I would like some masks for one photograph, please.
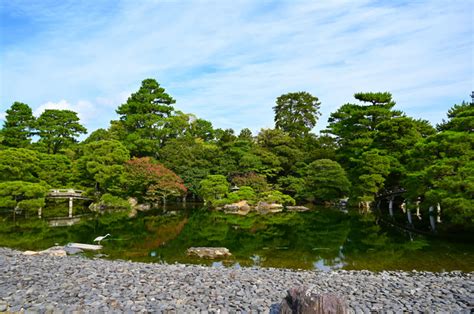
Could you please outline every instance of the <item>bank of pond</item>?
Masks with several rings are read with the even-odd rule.
[[[97,236],[111,234],[102,241],[103,249],[98,253],[83,253],[91,257],[98,255],[105,258],[158,263],[184,263],[203,264],[218,267],[226,266],[235,267],[255,266],[297,269],[317,269],[325,271],[335,269],[365,269],[374,271],[391,270],[448,271],[457,270],[474,272],[474,248],[468,236],[459,236],[453,239],[418,234],[406,231],[383,222],[387,220],[372,214],[360,214],[355,210],[342,211],[336,208],[318,207],[306,212],[285,212],[262,215],[254,212],[243,216],[208,210],[199,204],[169,205],[166,210],[157,209],[139,213],[131,219],[127,213],[91,214],[82,217],[80,222],[68,227],[49,227],[47,210],[44,218],[17,216],[14,222],[11,214],[3,214],[0,218],[0,246],[29,250],[40,250],[56,245],[65,245],[71,242],[92,244]],[[215,261],[186,255],[186,250],[191,247],[224,247],[229,249],[232,255]],[[49,213],[56,211],[53,206]]]

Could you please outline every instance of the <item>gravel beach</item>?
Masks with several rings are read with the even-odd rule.
[[[367,312],[455,312],[470,313],[474,307],[474,273],[449,272],[443,273],[417,272],[399,272],[339,271],[329,272],[260,268],[216,268],[194,265],[171,264],[166,265],[90,259],[79,256],[54,257],[45,255],[27,256],[18,251],[0,247],[0,311],[24,311],[28,313],[94,312],[213,313],[268,313],[270,306],[281,301],[290,287],[303,285],[318,293],[333,292],[345,298],[352,312],[358,313]]]

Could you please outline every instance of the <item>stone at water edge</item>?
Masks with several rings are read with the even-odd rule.
[[[200,258],[208,258],[212,259],[222,257],[230,256],[232,255],[228,249],[223,247],[192,247],[187,250],[187,255],[196,255]]]
[[[24,251],[23,254],[24,255],[30,256],[35,255],[45,255],[61,257],[67,256],[67,254],[65,250],[61,248],[62,249],[59,249],[54,247],[41,251]]]
[[[321,294],[312,293],[311,290],[305,287],[296,287],[288,290],[287,295],[280,304],[274,304],[270,309],[270,314],[291,314],[295,313],[302,314],[323,314],[328,313],[341,314],[345,314],[349,313],[349,308],[345,300],[339,296],[331,293]]]

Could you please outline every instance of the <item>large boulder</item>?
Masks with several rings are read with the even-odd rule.
[[[349,308],[345,300],[341,297],[332,293],[318,294],[305,287],[295,287],[297,288],[292,288],[287,291],[287,295],[280,304],[273,304],[269,312],[272,314],[345,314],[349,312]]]
[[[228,249],[223,247],[192,247],[187,250],[187,255],[194,255],[199,257],[200,258],[207,258],[212,259],[225,257],[230,256],[232,255]]]

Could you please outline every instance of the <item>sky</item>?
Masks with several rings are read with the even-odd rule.
[[[427,119],[434,124],[441,122],[452,105],[468,99],[474,87],[474,0],[375,1],[367,0],[296,1],[191,0],[185,1],[53,0],[31,1],[0,1],[0,120],[5,119],[5,111],[16,101],[27,103],[37,116],[46,109],[67,109],[76,111],[89,132],[99,128],[108,128],[110,120],[118,119],[115,109],[137,90],[144,79],[155,78],[176,101],[175,108],[211,121],[215,127],[240,129],[248,127],[256,134],[260,129],[274,127],[273,107],[278,96],[291,92],[306,91],[319,98],[322,113],[314,132],[325,128],[329,115],[345,103],[355,102],[353,95],[357,92],[390,91],[397,103],[396,108],[415,118]]]

